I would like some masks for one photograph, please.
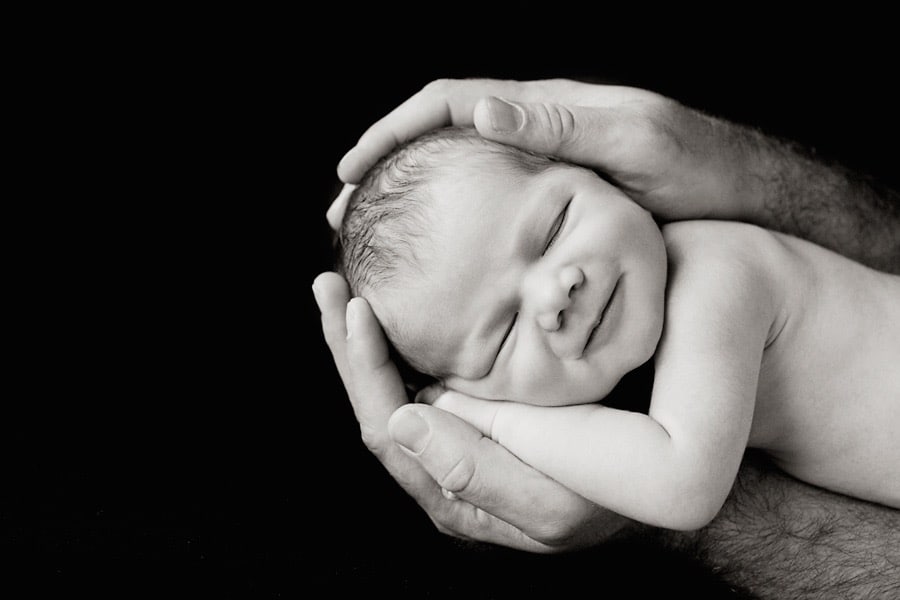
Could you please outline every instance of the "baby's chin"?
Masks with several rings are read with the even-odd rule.
[[[651,345],[642,352],[636,352],[630,357],[619,356],[620,361],[615,365],[609,360],[603,361],[603,367],[592,367],[593,373],[583,379],[574,379],[533,390],[519,390],[516,394],[518,398],[508,398],[522,403],[549,407],[568,406],[601,402],[614,392],[622,380],[629,374],[637,370],[652,358],[655,345]]]
[[[557,388],[550,392],[539,394],[523,394],[520,402],[539,406],[554,407],[579,405],[600,402],[614,389],[621,377],[610,382],[594,383],[586,388],[562,389]]]
[[[488,392],[480,386],[469,381],[451,378],[441,382],[448,389],[488,400],[509,401],[538,406],[553,407],[568,406],[594,403],[602,400],[614,389],[621,377],[611,380],[601,381],[596,378],[580,386],[573,385],[572,381],[557,383],[547,386],[539,386],[533,389],[501,390],[492,390]]]

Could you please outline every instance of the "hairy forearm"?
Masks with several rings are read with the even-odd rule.
[[[797,599],[814,598],[900,598],[900,511],[835,494],[802,483],[782,473],[758,455],[749,452],[728,500],[716,519],[704,529],[688,534],[660,531],[656,533],[666,545],[696,558],[725,580],[761,598]]]
[[[758,225],[809,240],[877,269],[900,274],[900,194],[869,178],[853,173],[839,165],[824,163],[797,144],[773,138],[752,129],[719,121],[715,127],[728,129],[726,138],[731,140],[736,156],[740,156],[736,191],[753,210],[748,219]]]

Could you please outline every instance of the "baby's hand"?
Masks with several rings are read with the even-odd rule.
[[[446,390],[436,386],[432,386],[420,392],[416,399],[417,402],[429,404],[446,412],[453,414],[471,425],[483,435],[496,441],[495,432],[503,408],[511,403],[501,401],[485,400],[451,390]]]
[[[357,417],[364,442],[392,476],[420,504],[440,531],[451,535],[534,552],[557,552],[589,547],[609,538],[628,524],[627,519],[599,507],[540,472],[529,467],[499,445],[488,440],[451,414],[425,406],[407,405],[407,396],[399,373],[389,358],[387,342],[368,304],[360,298],[351,302],[346,280],[330,272],[317,278],[314,289],[322,314],[323,330]]]

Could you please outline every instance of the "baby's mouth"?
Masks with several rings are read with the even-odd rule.
[[[602,312],[601,317],[595,324],[591,330],[589,334],[585,344],[585,348],[582,354],[586,351],[588,347],[591,343],[602,321]],[[605,307],[604,310],[605,312]]]
[[[617,280],[612,291],[609,296],[590,332],[585,343],[582,353],[583,356],[592,342],[603,321],[605,315],[608,309],[611,304],[619,284],[619,280]]]

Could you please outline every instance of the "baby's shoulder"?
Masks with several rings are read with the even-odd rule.
[[[777,234],[757,226],[744,223],[729,221],[698,220],[672,223],[663,226],[662,231],[670,261],[678,262],[684,260],[707,262],[723,262],[734,265],[743,265],[756,264],[768,266],[769,261],[780,258],[785,249]]]
[[[662,228],[669,262],[669,280],[668,293],[694,300],[698,295],[727,302],[729,305],[760,301],[762,297],[773,293],[777,282],[783,280],[781,271],[791,268],[789,253],[777,234],[756,226],[737,222],[703,220],[679,222],[666,225]]]

